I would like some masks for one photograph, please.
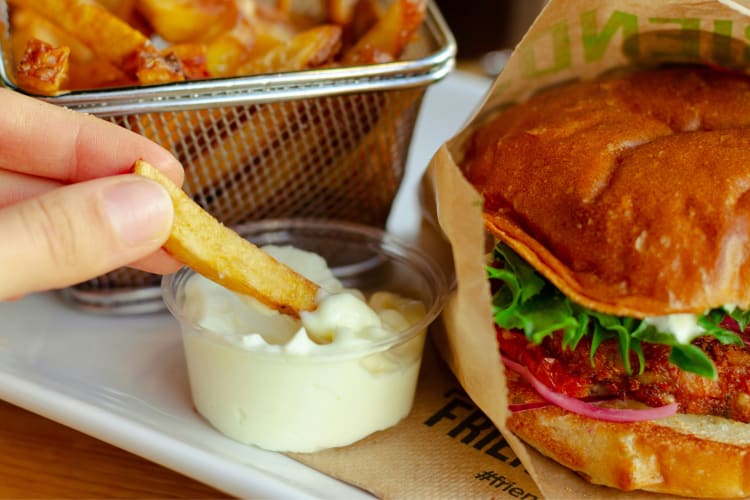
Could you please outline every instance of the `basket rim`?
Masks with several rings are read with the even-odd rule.
[[[317,69],[294,72],[178,82],[140,87],[123,87],[76,91],[54,96],[42,96],[25,91],[12,82],[10,62],[6,56],[9,45],[9,27],[5,25],[0,43],[0,84],[14,90],[48,102],[100,116],[112,116],[150,112],[184,110],[271,102],[364,92],[396,90],[425,86],[438,81],[447,75],[455,66],[456,41],[441,13],[433,0],[429,0],[424,25],[426,34],[431,37],[430,42],[438,48],[420,59],[348,67]],[[7,16],[7,0],[0,0],[0,25]]]

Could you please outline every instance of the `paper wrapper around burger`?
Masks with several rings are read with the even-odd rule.
[[[552,0],[540,14],[516,48],[479,108],[462,131],[441,147],[431,161],[422,185],[423,206],[428,218],[436,221],[449,245],[454,263],[457,285],[440,319],[440,332],[435,336],[441,352],[466,392],[499,428],[545,497],[552,498],[600,498],[605,490],[607,497],[654,497],[646,492],[623,492],[592,485],[569,470],[545,458],[506,430],[507,390],[493,325],[489,288],[484,263],[488,249],[480,196],[465,179],[457,165],[461,163],[464,144],[478,124],[502,107],[523,101],[543,89],[572,81],[590,79],[612,70],[674,62],[681,63],[703,62],[730,68],[745,67],[747,55],[745,39],[750,22],[750,2],[714,1],[674,1],[664,2],[636,1]]]

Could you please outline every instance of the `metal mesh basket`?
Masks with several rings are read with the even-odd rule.
[[[426,86],[442,78],[453,67],[455,43],[436,7],[431,4],[418,40],[410,45],[403,61],[368,66],[176,83],[149,87],[102,89],[40,98],[53,103],[99,116],[152,139],[170,150],[185,166],[185,190],[201,205],[228,226],[265,218],[305,216],[342,219],[381,227],[385,222],[402,178],[414,124]],[[67,289],[63,295],[77,305],[99,311],[123,313],[140,312],[162,308],[159,290],[160,276],[124,268]],[[3,84],[21,91],[14,85],[7,27],[2,40],[4,57],[0,69]],[[0,18],[7,21],[7,5],[0,0]]]

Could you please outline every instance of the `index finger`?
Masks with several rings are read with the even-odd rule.
[[[170,152],[148,139],[133,132],[101,119],[57,106],[5,89],[0,89],[0,143],[0,169],[66,182],[77,182],[105,176],[128,173],[137,159],[145,159],[156,166],[176,183],[181,184],[183,179],[183,168]]]

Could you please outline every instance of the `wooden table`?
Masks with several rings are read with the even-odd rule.
[[[144,459],[6,402],[0,401],[0,498],[228,498],[225,494]]]

